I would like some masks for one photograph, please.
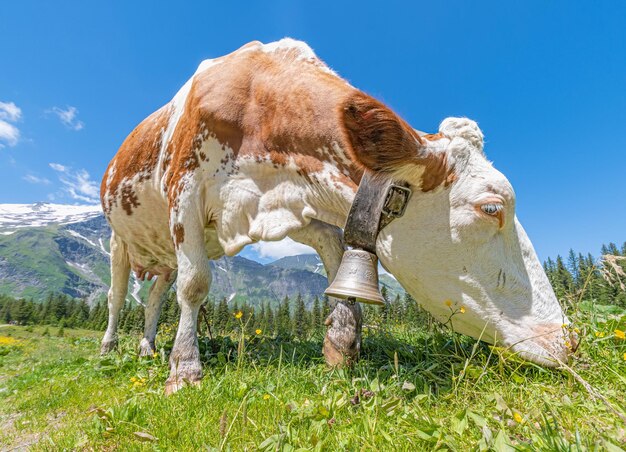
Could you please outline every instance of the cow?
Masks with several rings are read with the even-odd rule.
[[[404,215],[382,228],[374,245],[381,263],[435,318],[451,324],[454,330],[491,343],[497,343],[535,363],[552,366],[567,358],[571,344],[566,319],[530,241],[515,215],[515,194],[508,180],[485,158],[482,132],[473,120],[447,117],[434,134],[419,133],[383,103],[350,85],[320,60],[306,43],[287,38],[268,44],[252,41],[229,55],[204,61],[171,101],[145,119],[128,136],[106,170],[101,185],[102,208],[111,227],[111,286],[108,295],[109,323],[101,345],[103,354],[115,347],[118,316],[126,295],[130,270],[140,277],[157,277],[146,304],[146,323],[140,351],[152,354],[160,304],[175,279],[181,312],[179,326],[169,359],[170,371],[165,392],[173,393],[187,382],[198,383],[202,376],[196,329],[199,308],[209,291],[211,280],[209,261],[223,255],[232,256],[256,241],[278,241],[287,237],[316,249],[332,282],[345,249],[342,229],[365,171],[400,182],[412,190]],[[361,336],[361,309],[358,303],[339,301],[327,321],[328,328],[323,345],[323,354],[329,365],[339,365],[358,356]]]

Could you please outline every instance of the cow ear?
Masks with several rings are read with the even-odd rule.
[[[371,97],[362,93],[357,93],[348,98],[341,106],[341,119],[346,137],[348,141],[355,160],[367,168],[374,171],[391,171],[406,163],[414,163],[418,156],[422,141],[415,131],[392,111],[382,103]]]

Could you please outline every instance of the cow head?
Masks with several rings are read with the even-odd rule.
[[[420,136],[388,109],[371,98],[365,96],[352,99],[344,109],[344,122],[354,159],[373,171],[386,172],[392,177],[410,183],[413,193],[405,213],[382,230],[377,241],[377,253],[384,267],[393,274],[415,299],[442,322],[450,321],[454,330],[493,343],[497,343],[533,362],[551,366],[566,358],[572,341],[563,325],[568,323],[530,241],[515,215],[515,193],[507,178],[493,167],[483,154],[483,135],[475,122],[462,118],[449,118],[443,121],[437,135]]]

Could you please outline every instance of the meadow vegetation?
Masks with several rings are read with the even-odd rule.
[[[205,375],[200,387],[187,387],[170,397],[162,395],[168,371],[167,356],[173,342],[176,323],[162,322],[157,339],[158,353],[148,358],[138,358],[139,335],[131,329],[121,337],[119,351],[104,357],[98,356],[101,332],[71,328],[67,324],[0,327],[0,443],[4,448],[29,447],[38,450],[176,449],[181,450],[497,450],[622,450],[626,445],[626,311],[620,301],[619,270],[595,265],[577,290],[575,280],[560,296],[581,342],[567,369],[547,369],[523,362],[502,349],[465,337],[429,320],[423,310],[407,311],[406,299],[382,312],[367,310],[361,359],[352,369],[327,369],[321,354],[323,328],[313,320],[323,316],[323,303],[319,303],[320,314],[305,308],[306,334],[295,334],[292,327],[277,332],[278,312],[271,330],[258,310],[246,314],[240,305],[236,311],[227,310],[228,321],[218,328],[217,309],[202,322],[200,345]],[[600,300],[587,291],[594,277],[613,281],[607,284],[619,296]],[[290,325],[297,323],[298,304],[287,309]],[[464,315],[460,309],[450,315]]]

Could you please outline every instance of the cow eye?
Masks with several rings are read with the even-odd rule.
[[[497,203],[486,203],[488,204],[484,204],[480,207],[483,212],[488,215],[492,216],[496,216],[502,211],[504,207],[503,204]]]

